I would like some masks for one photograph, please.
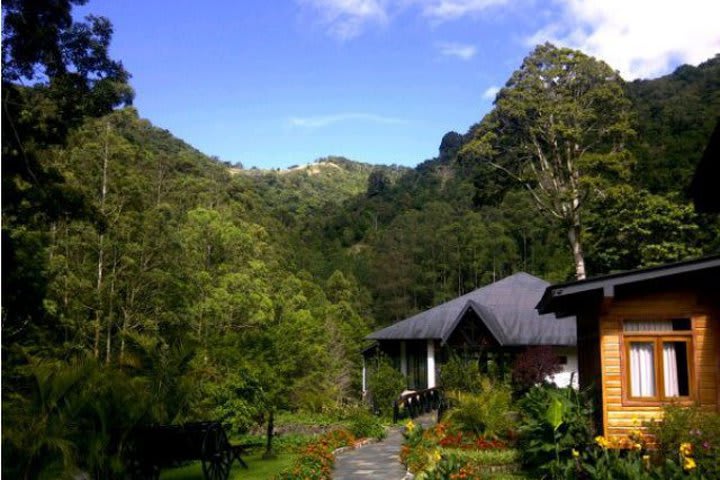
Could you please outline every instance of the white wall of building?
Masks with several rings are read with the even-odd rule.
[[[553,349],[557,356],[565,357],[568,361],[563,365],[561,365],[562,371],[556,374],[548,376],[548,380],[554,383],[559,387],[566,387],[572,385],[573,388],[578,388],[579,384],[578,379],[578,361],[577,348],[573,347],[557,347]]]

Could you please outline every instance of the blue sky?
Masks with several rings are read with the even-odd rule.
[[[208,154],[249,167],[274,168],[306,163],[326,155],[342,155],[359,161],[412,166],[435,155],[443,133],[453,130],[463,133],[491,108],[493,95],[536,43],[547,40],[582,50],[605,60],[627,79],[657,77],[684,63],[696,64],[720,52],[720,33],[715,20],[720,17],[720,3],[700,0],[671,1],[619,0],[304,0],[184,1],[92,0],[76,13],[108,16],[115,28],[111,52],[131,73],[139,114]]]

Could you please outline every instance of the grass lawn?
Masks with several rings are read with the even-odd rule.
[[[290,466],[297,455],[290,453],[279,453],[277,458],[272,460],[265,460],[261,458],[263,449],[250,455],[242,457],[250,468],[246,470],[240,466],[238,462],[234,462],[229,476],[229,480],[265,480],[270,479],[282,470]],[[196,462],[179,468],[165,470],[161,473],[160,480],[199,480],[203,479],[201,462]]]

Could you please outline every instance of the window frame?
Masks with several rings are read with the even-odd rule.
[[[654,406],[672,403],[684,405],[693,404],[696,398],[695,386],[694,349],[694,333],[692,317],[687,317],[690,321],[690,330],[658,331],[624,331],[625,321],[635,321],[639,320],[651,322],[658,322],[671,320],[664,318],[641,319],[633,318],[622,319],[620,326],[622,351],[621,360],[623,369],[622,380],[622,399],[623,405],[632,406]],[[665,395],[663,351],[663,345],[667,342],[686,342],[688,377],[688,396],[675,396],[669,397]],[[632,396],[632,386],[630,362],[630,348],[632,343],[653,343],[653,356],[655,372],[655,395],[651,397],[640,397]]]

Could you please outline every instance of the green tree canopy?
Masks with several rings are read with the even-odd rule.
[[[586,276],[581,240],[581,211],[587,197],[597,187],[589,177],[590,170],[622,171],[628,159],[623,153],[625,139],[633,133],[630,121],[630,102],[625,98],[620,77],[606,64],[575,50],[559,48],[547,43],[537,47],[524,61],[497,96],[495,108],[466,150],[473,152],[520,181],[531,193],[541,211],[561,222],[567,232],[575,263],[577,279]]]

